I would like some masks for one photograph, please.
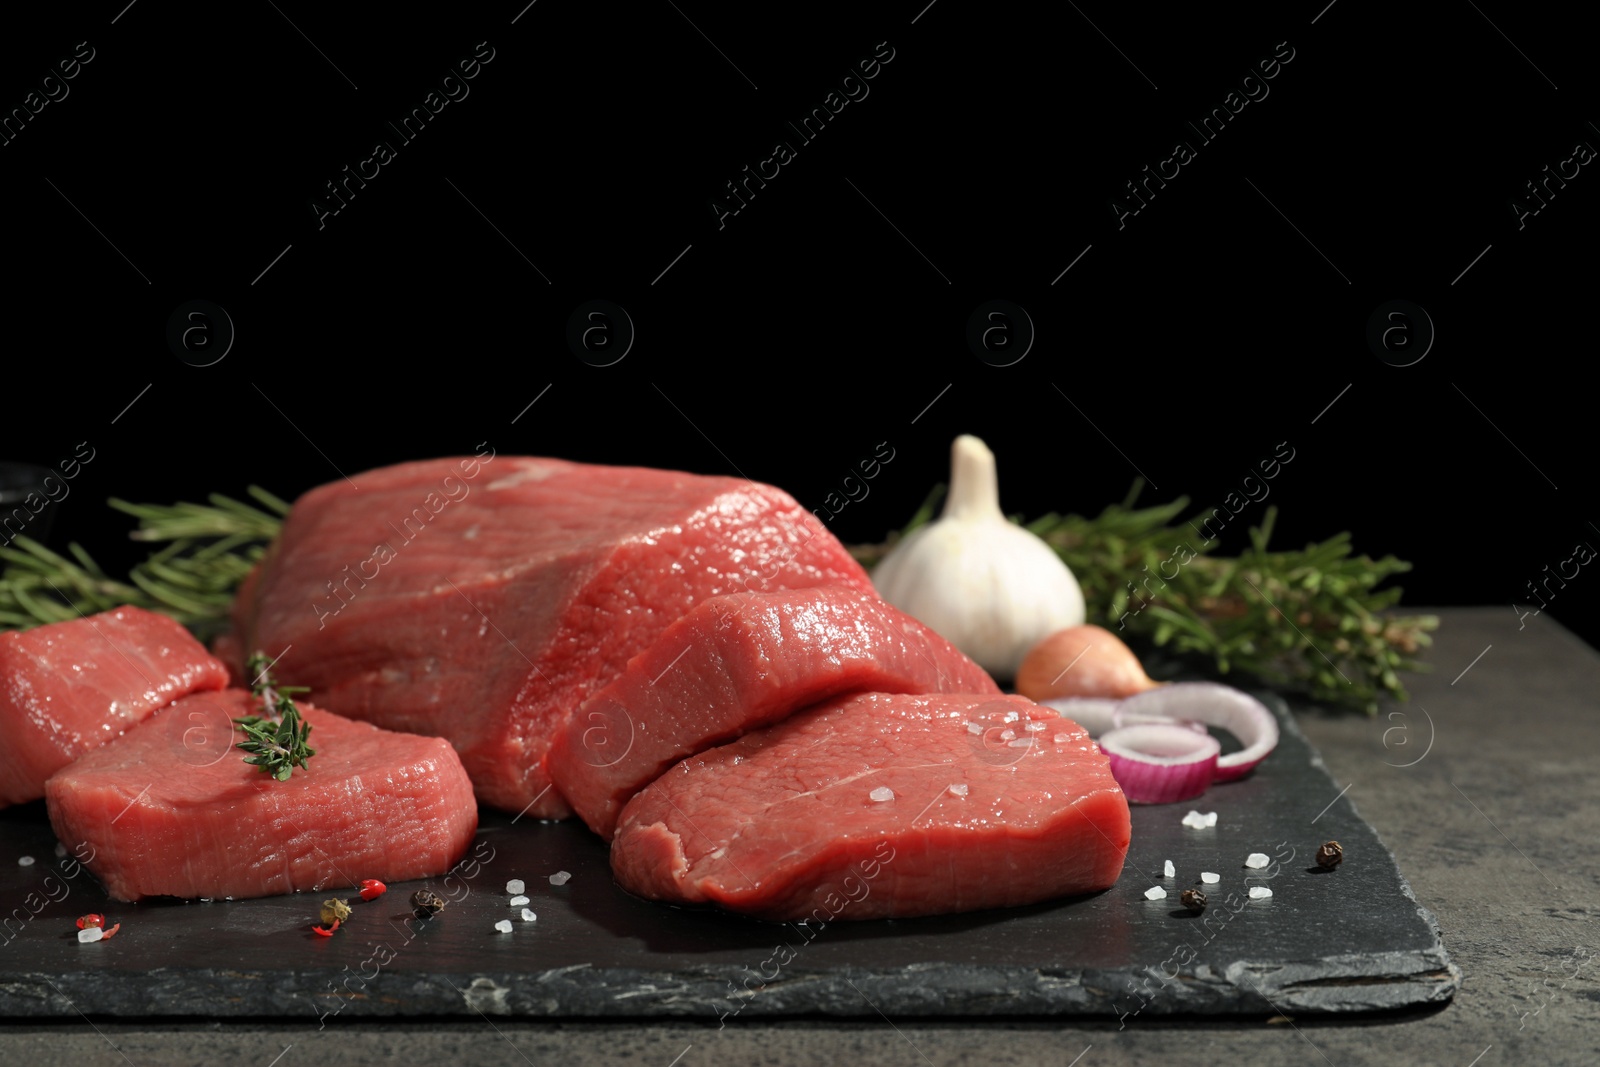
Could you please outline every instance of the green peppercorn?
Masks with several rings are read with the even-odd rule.
[[[336,922],[342,922],[350,917],[352,911],[344,900],[336,898],[331,898],[321,903],[320,916],[323,923],[330,926]]]

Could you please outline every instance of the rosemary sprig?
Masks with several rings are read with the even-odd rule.
[[[1302,690],[1321,702],[1356,707],[1376,715],[1379,697],[1408,698],[1399,673],[1425,669],[1413,659],[1439,624],[1436,616],[1394,616],[1389,611],[1401,597],[1400,588],[1377,589],[1387,579],[1412,567],[1392,556],[1379,560],[1354,555],[1347,532],[1297,551],[1267,551],[1277,509],[1268,507],[1260,526],[1251,530],[1251,546],[1236,559],[1212,555],[1217,542],[1204,540],[1181,516],[1190,505],[1187,497],[1154,507],[1134,508],[1143,481],[1137,481],[1123,503],[1106,507],[1097,518],[1050,514],[1026,525],[1053,547],[1073,571],[1084,593],[1091,623],[1189,655],[1205,657],[1218,673],[1243,672],[1273,685]],[[853,546],[852,553],[867,566],[878,561],[898,539],[932,517],[941,486],[918,511],[911,525],[881,545]]]
[[[276,534],[290,505],[268,492],[252,485],[248,492],[261,508],[213,493],[209,504],[137,505],[114,499],[109,506],[139,519],[139,527],[129,535],[133,540],[165,543],[131,571],[126,580],[111,579],[77,543],[67,546],[70,559],[25,536],[17,536],[10,546],[0,548],[0,629],[19,629],[76,618],[80,610],[91,613],[130,604],[171,615],[205,640],[225,628],[234,593]]]
[[[295,765],[306,769],[309,758],[316,753],[307,743],[312,727],[301,718],[298,709],[288,694],[308,692],[306,687],[279,686],[269,675],[270,660],[259,651],[247,658],[246,671],[252,677],[251,688],[253,694],[262,701],[262,710],[268,714],[234,719],[248,739],[234,747],[253,754],[245,763],[258,766],[279,781],[288,780]]]

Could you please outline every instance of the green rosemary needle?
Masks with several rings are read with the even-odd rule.
[[[247,739],[234,747],[253,754],[243,762],[259,767],[278,781],[288,780],[295,766],[307,768],[309,759],[316,751],[307,745],[311,726],[302,719],[296,706],[288,694],[306,692],[308,688],[278,686],[269,675],[270,660],[259,651],[248,658],[246,669],[251,678],[252,693],[262,700],[262,710],[268,714],[235,719]]]

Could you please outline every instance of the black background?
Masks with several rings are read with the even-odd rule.
[[[781,485],[813,509],[885,441],[896,457],[829,525],[845,541],[876,540],[900,525],[945,472],[951,437],[975,432],[996,450],[1008,512],[1097,511],[1147,475],[1143,501],[1215,506],[1284,441],[1296,457],[1270,485],[1280,546],[1352,530],[1358,550],[1413,559],[1406,604],[1503,604],[1508,642],[1519,629],[1517,602],[1583,540],[1600,545],[1591,493],[1593,235],[1598,181],[1587,166],[1519,230],[1511,200],[1582,140],[1599,145],[1588,38],[1576,26],[1507,5],[1435,5],[1420,13],[1367,2],[1189,6],[932,4],[784,5],[510,3],[453,10],[259,3],[232,6],[116,0],[9,18],[0,47],[0,111],[8,113],[84,40],[95,57],[0,153],[5,226],[4,458],[54,465],[87,440],[95,451],[58,513],[50,542],[79,541],[114,567],[138,558],[106,496],[162,502],[263,485],[284,496],[376,465],[477,449],[740,475]],[[164,339],[169,315],[194,298],[224,306],[237,331],[227,358],[203,369],[180,361]],[[1366,344],[1367,316],[1394,298],[1426,307],[1438,337],[1421,363],[1391,367]],[[565,343],[568,315],[594,298],[624,306],[638,337],[620,363],[588,366]],[[966,345],[968,315],[992,298],[1025,307],[1038,336],[1020,363],[991,367]],[[811,144],[788,130],[882,42],[894,56]],[[495,57],[410,144],[389,130],[482,42]],[[1292,48],[1294,57],[1210,144],[1188,130],[1263,60]],[[1120,228],[1110,201],[1185,138],[1198,156]],[[798,156],[720,227],[710,202],[784,138]],[[320,227],[311,202],[385,139],[397,157]],[[1583,571],[1549,601],[1549,613],[1596,643],[1600,580]],[[1264,503],[1226,531],[1224,550],[1238,549]]]

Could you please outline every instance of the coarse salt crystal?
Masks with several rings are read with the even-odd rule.
[[[1034,742],[1032,738],[1020,738],[1009,742],[1007,747],[1020,748],[1026,748],[1031,747]]]
[[[888,787],[881,786],[873,789],[869,794],[870,799],[875,802],[886,802],[894,799],[895,794],[892,789]]]
[[[953,784],[949,786],[949,792],[954,795],[963,797],[968,795],[969,787],[967,784]]]
[[[1204,826],[1204,820],[1202,815],[1197,811],[1191,810],[1182,818],[1182,825],[1186,827],[1201,828]]]
[[[983,733],[983,728],[981,724],[973,722],[969,722],[967,725],[967,731],[973,735],[979,735]]]
[[[23,867],[32,866],[35,862],[34,857],[25,855],[18,858],[18,865]]]
[[[1264,899],[1272,897],[1273,893],[1271,889],[1263,886],[1254,886],[1249,889],[1248,894],[1250,899]]]
[[[88,927],[78,931],[77,938],[80,943],[89,943],[96,942],[102,939],[104,935],[104,931],[99,927]]]
[[[1202,872],[1201,877],[1202,884],[1217,884],[1220,880],[1220,875],[1210,872]]]
[[[511,898],[508,902],[508,907],[521,907],[530,903],[530,898],[525,895],[519,895]]]
[[[1244,866],[1253,869],[1259,869],[1264,868],[1269,865],[1270,861],[1269,857],[1265,854],[1257,852],[1249,855],[1246,860]]]
[[[524,881],[520,879],[512,879],[506,883],[505,889],[507,893],[514,896],[524,893],[526,888]]]
[[[1010,711],[1005,714],[1003,721],[1008,723],[1020,720],[1020,713],[1016,711]]]
[[[556,886],[564,885],[572,878],[571,873],[563,870],[549,876],[549,883]]]
[[[64,858],[67,854],[67,850],[63,843],[57,842],[55,846],[55,855],[59,858]]]
[[[1057,744],[1062,744],[1070,742],[1072,738],[1070,734],[1064,733],[1059,733],[1054,736],[1054,742]]]
[[[1175,864],[1170,860],[1164,861],[1163,873],[1164,877],[1171,878],[1175,876]]]
[[[523,907],[521,914],[522,921],[527,922],[531,922],[536,921],[537,917],[535,913],[529,909]]]
[[[1030,732],[1043,732],[1046,728],[1046,723],[1042,722],[1031,722],[1026,726],[1026,730]]]
[[[1210,812],[1203,816],[1205,828],[1211,828],[1216,826],[1218,817],[1216,812]]]
[[[501,920],[495,923],[495,931],[502,933],[511,933],[513,929],[513,924],[508,920]]]
[[[1164,899],[1167,895],[1166,889],[1159,886],[1148,888],[1143,895],[1149,900],[1157,900]]]
[[[1003,730],[1000,736],[1002,740],[1010,741],[1016,737],[1016,731],[1008,728],[1008,729]]]

